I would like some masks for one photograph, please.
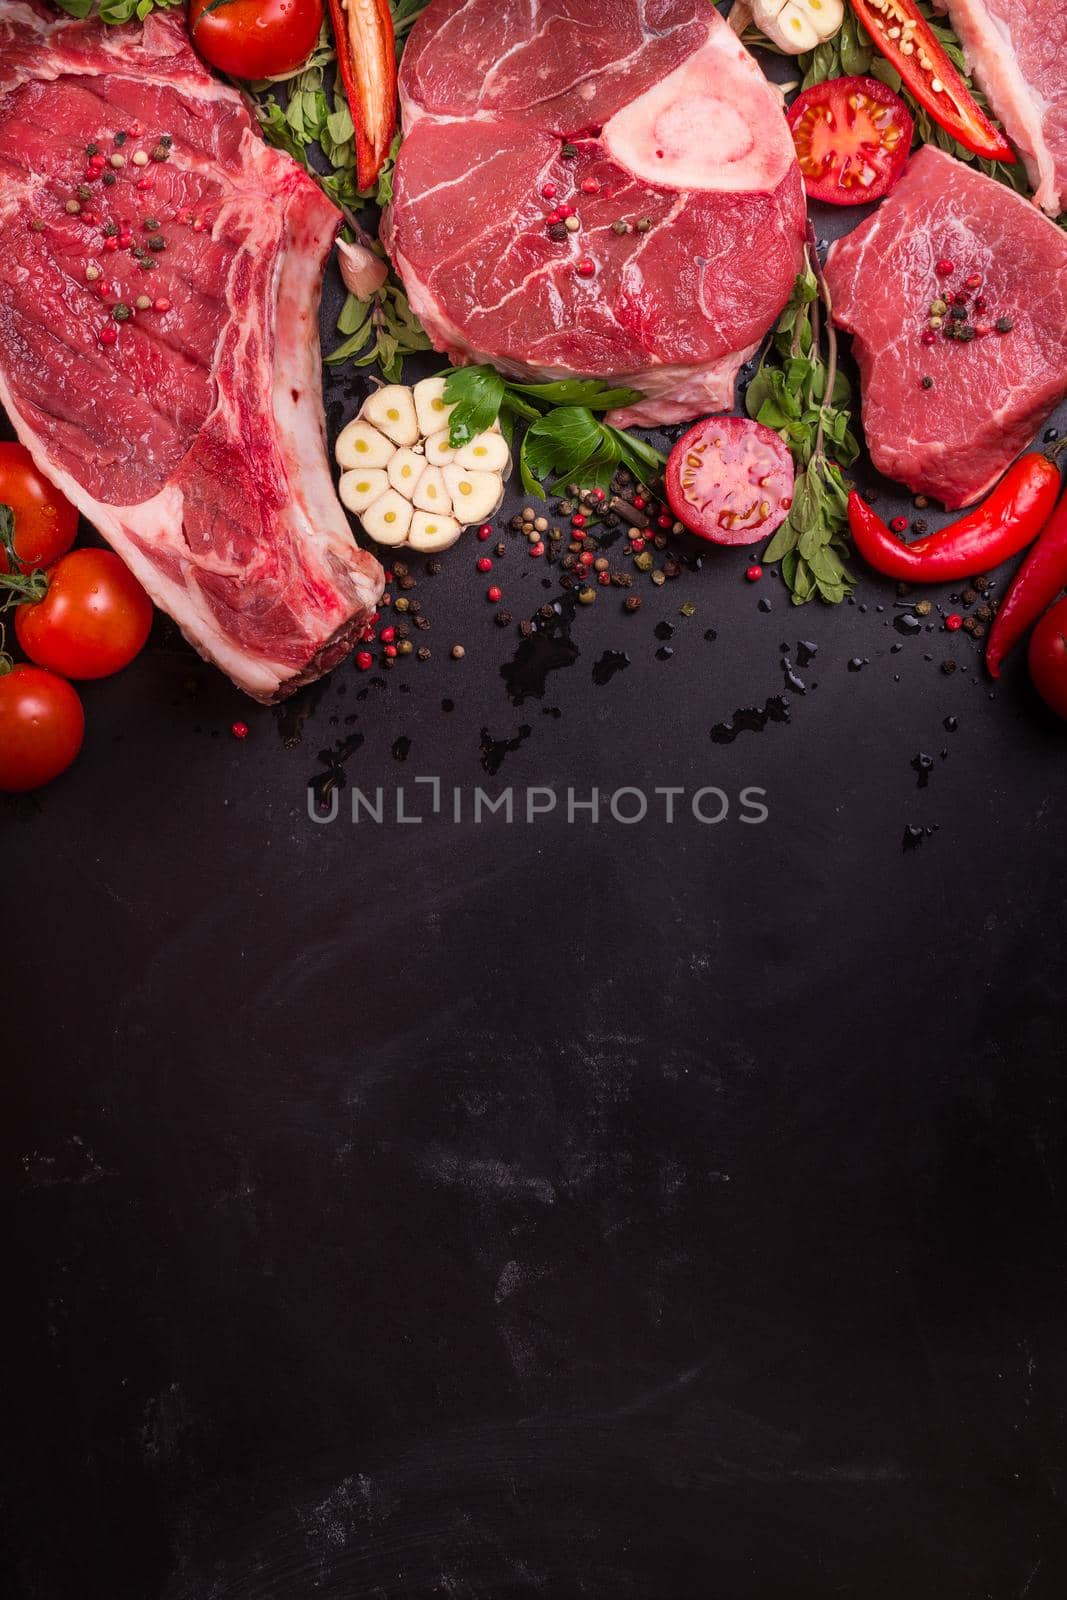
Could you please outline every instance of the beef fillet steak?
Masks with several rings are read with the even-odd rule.
[[[1067,236],[1026,199],[928,144],[917,152],[894,191],[856,231],[832,246],[826,269],[838,324],[851,333],[862,376],[864,432],[873,462],[886,475],[955,509],[972,503],[989,490],[1067,392]],[[944,303],[940,329],[930,327],[931,308]],[[960,299],[951,307],[944,302],[947,292]]]

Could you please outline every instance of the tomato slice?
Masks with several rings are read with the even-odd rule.
[[[941,127],[969,150],[983,158],[1014,164],[1017,158],[1004,136],[983,112],[913,0],[852,0],[852,8],[878,48],[899,72],[907,88]]]
[[[802,92],[788,109],[787,115],[807,193],[813,199],[837,205],[858,205],[879,199],[893,187],[903,171],[911,146],[914,122],[902,99],[876,78],[859,76],[823,81]]]
[[[716,544],[743,546],[762,540],[781,524],[793,503],[794,467],[789,451],[779,435],[768,427],[745,418],[724,416],[705,419],[689,430],[671,450],[666,469],[667,496],[675,516],[693,533]]]

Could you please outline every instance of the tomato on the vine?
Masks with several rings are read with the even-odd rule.
[[[79,753],[84,735],[84,714],[78,694],[66,680],[34,665],[19,664],[5,671],[5,659],[0,655],[0,792],[20,793],[43,787],[68,768]]]
[[[94,679],[111,675],[127,665],[143,648],[150,630],[153,612],[150,598],[123,562],[112,551],[83,547],[64,556],[47,574],[47,591],[40,601],[19,604],[14,618],[17,637],[22,649],[35,663],[72,679]]]
[[[9,506],[14,518],[14,550],[21,571],[52,565],[72,546],[76,533],[78,513],[70,503],[36,468],[28,450],[19,443],[0,442],[0,506]],[[10,569],[6,552],[0,547],[0,574]]]
[[[189,30],[195,46],[208,64],[231,76],[248,80],[258,80],[290,72],[301,66],[315,47],[323,22],[323,0],[189,0]]]

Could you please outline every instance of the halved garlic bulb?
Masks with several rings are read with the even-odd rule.
[[[450,446],[448,421],[455,407],[444,399],[446,378],[434,376],[411,387],[397,384],[384,385],[366,399],[357,417],[343,429],[334,448],[342,472],[338,493],[345,506],[360,517],[365,531],[378,543],[436,552],[455,544],[464,526],[485,522],[496,513],[503,497],[503,483],[511,467],[510,451],[497,423],[459,449]]]

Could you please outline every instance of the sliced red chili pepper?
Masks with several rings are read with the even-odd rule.
[[[986,653],[986,663],[992,678],[999,678],[1001,662],[1067,585],[1067,496],[1060,501],[1035,544],[1020,567],[998,611],[990,632]]]
[[[1045,455],[1031,452],[1018,460],[982,505],[939,532],[907,544],[898,539],[855,490],[847,502],[850,527],[857,550],[875,570],[901,581],[958,581],[1000,564],[1029,545],[1049,517],[1059,496],[1060,478],[1059,471]]]
[[[388,156],[396,126],[397,73],[394,28],[388,0],[329,0],[329,9],[337,47],[338,67],[350,106],[355,133],[357,176],[361,190],[373,186]]]
[[[913,0],[852,0],[853,9],[876,45],[898,71],[908,89],[940,126],[970,151],[985,158],[1013,164],[1017,159],[1007,140],[984,113]]]

